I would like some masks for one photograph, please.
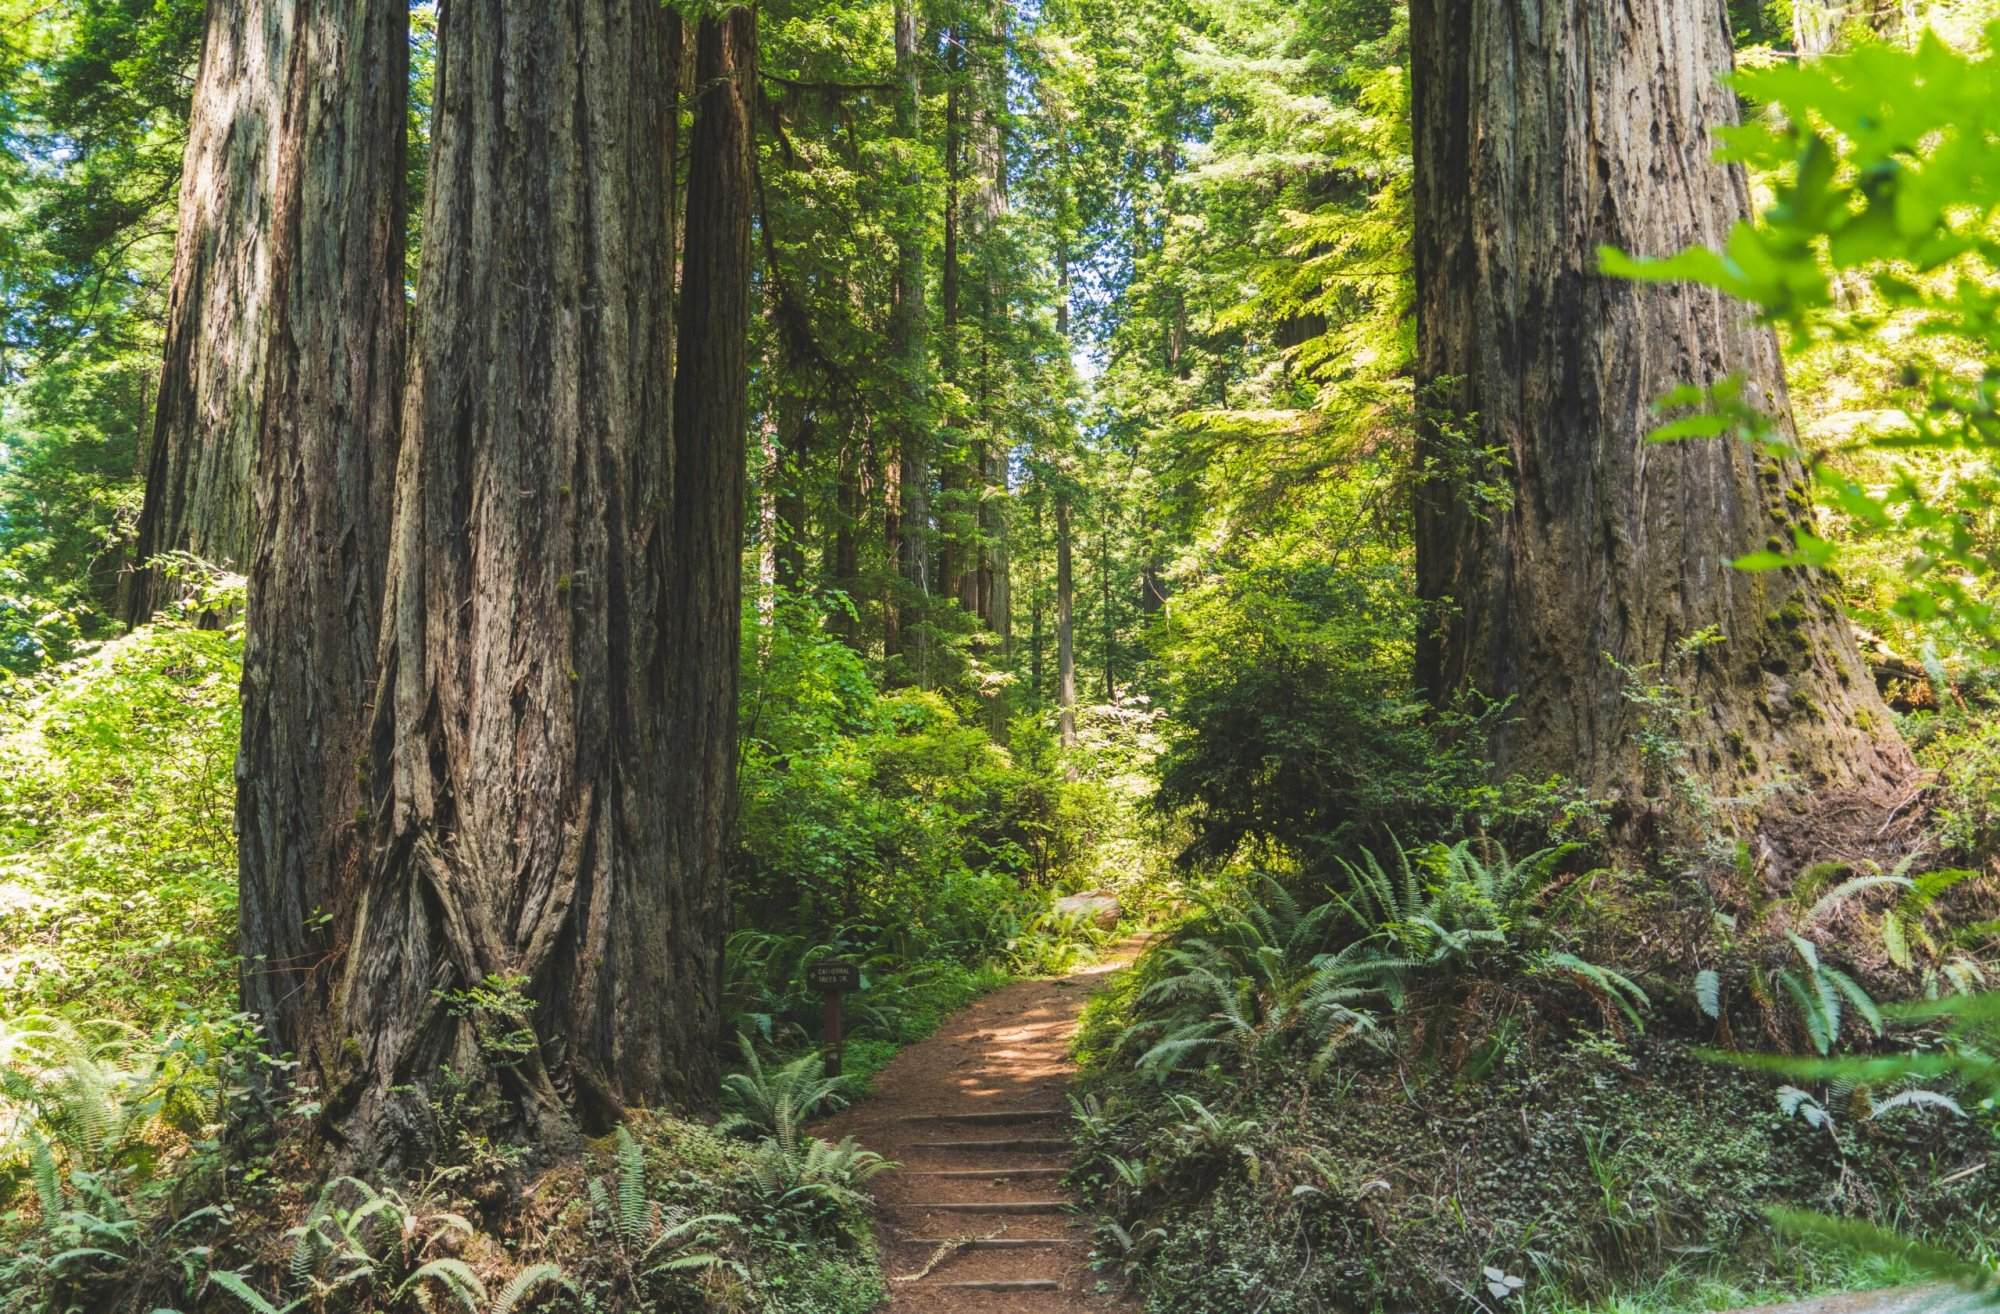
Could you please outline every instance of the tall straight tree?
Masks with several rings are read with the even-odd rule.
[[[891,547],[901,582],[901,601],[886,620],[890,651],[904,655],[919,683],[928,679],[928,645],[924,630],[924,603],[930,593],[930,436],[927,430],[928,361],[924,219],[920,188],[922,73],[917,0],[894,0],[893,17],[896,70],[895,134],[908,161],[896,221],[897,256],[889,346],[898,387],[894,400],[898,465],[896,478],[889,482]]]
[[[243,569],[251,551],[250,473],[262,410],[264,352],[268,343],[273,204],[285,81],[296,22],[295,6],[282,0],[216,0],[211,4],[190,113],[162,371],[144,472],[144,498],[133,542],[134,569],[124,586],[123,609],[128,623],[143,623],[167,597],[166,582],[147,564],[166,553],[186,552],[231,569]]]
[[[1720,794],[1741,795],[1784,778],[1806,789],[1881,789],[1912,769],[1826,580],[1801,571],[1749,575],[1730,568],[1732,557],[1790,539],[1808,504],[1801,468],[1733,440],[1651,444],[1655,401],[1677,387],[1743,377],[1747,397],[1789,430],[1789,405],[1775,336],[1728,299],[1701,287],[1632,285],[1596,273],[1600,244],[1648,254],[1719,243],[1749,204],[1743,173],[1713,164],[1711,130],[1735,120],[1735,99],[1722,81],[1733,60],[1723,0],[1644,0],[1615,8],[1553,0],[1418,1],[1413,5],[1419,377],[1433,415],[1421,442],[1429,477],[1418,498],[1417,555],[1421,594],[1441,606],[1440,625],[1420,651],[1421,681],[1441,701],[1469,691],[1510,704],[1489,742],[1496,768],[1541,778],[1555,772],[1632,805],[1654,787],[1638,737],[1652,713],[1628,696],[1630,681],[1671,683],[1686,699],[1689,715],[1672,727],[1695,779]],[[1476,503],[1465,492],[1480,469],[1506,495]]]
[[[755,101],[758,75],[754,10],[739,6],[699,24],[680,321],[679,359],[673,400],[674,512],[666,634],[669,683],[666,721],[646,733],[667,739],[666,771],[644,785],[670,804],[664,871],[669,916],[664,931],[680,938],[669,957],[670,978],[664,995],[632,997],[630,1007],[645,1009],[654,998],[673,999],[682,1017],[667,1056],[687,1066],[671,1073],[677,1102],[705,1105],[719,1082],[712,1041],[721,1028],[721,952],[727,912],[722,876],[736,795],[738,693],[749,333]],[[622,1014],[604,1020],[626,1025]]]
[[[642,1103],[702,1105],[713,1097],[719,1006],[720,853],[691,851],[724,803],[675,792],[690,776],[682,757],[714,752],[714,732],[686,702],[682,645],[715,617],[711,599],[685,596],[687,578],[705,565],[679,559],[684,527],[704,520],[684,499],[712,495],[742,474],[673,470],[673,166],[680,23],[655,0],[464,0],[441,23],[434,144],[390,547],[371,757],[377,834],[328,971],[327,1006],[299,1016],[332,1061],[322,1117],[350,1154],[390,1163],[425,1150],[424,1094],[445,1067],[492,1096],[521,1135],[556,1142]],[[744,115],[741,87],[703,97],[696,135],[714,137],[710,115]],[[707,371],[711,348],[690,342],[690,370]],[[741,322],[713,330],[744,342]]]
[[[998,243],[1009,206],[1005,130],[1009,72],[1008,39],[1011,11],[1007,0],[988,0],[978,41],[972,128],[975,182],[969,235],[979,247],[984,276],[980,286],[981,350],[979,389],[979,439],[975,447],[978,529],[976,615],[1006,645],[1011,639],[1011,596],[1005,518],[1009,455],[1002,414],[1005,389],[999,357],[1009,307]]]
[[[1078,742],[1076,717],[1077,693],[1074,630],[1074,579],[1072,510],[1067,490],[1058,490],[1055,495],[1056,547],[1056,616],[1058,663],[1058,709],[1060,742],[1064,748],[1074,748]]]
[[[374,692],[405,350],[404,194],[409,10],[406,0],[300,0],[293,11],[297,29],[285,70],[270,243],[270,331],[254,463],[254,550],[249,564],[238,809],[244,1007],[269,1019],[276,1048],[294,1053],[323,1081],[336,1062],[308,1021],[325,1013],[331,981],[319,967],[348,938],[365,859],[367,709]]]

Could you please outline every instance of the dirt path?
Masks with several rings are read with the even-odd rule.
[[[955,1015],[936,1035],[905,1050],[877,1076],[870,1096],[826,1123],[817,1133],[834,1139],[849,1134],[903,1166],[873,1183],[880,1211],[879,1234],[894,1314],[1128,1314],[1137,1306],[1099,1287],[1109,1284],[1088,1267],[1089,1235],[1061,1182],[1070,1162],[1066,1092],[1073,1070],[1066,1055],[1084,1002],[1106,973],[1130,958],[1122,957],[1066,979],[1021,982],[994,992]]]

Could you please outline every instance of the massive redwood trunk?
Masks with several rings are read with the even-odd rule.
[[[707,630],[736,624],[733,598],[688,592],[737,543],[690,545],[688,530],[724,532],[741,510],[704,510],[691,500],[741,489],[741,447],[732,469],[674,469],[672,196],[678,20],[655,0],[452,0],[441,24],[435,134],[391,546],[371,763],[379,798],[373,859],[355,891],[317,1049],[335,1057],[323,1114],[329,1131],[379,1164],[427,1149],[426,1095],[447,1065],[525,1138],[560,1141],[635,1104],[703,1105],[715,1095],[722,885],[713,827],[727,807],[704,790],[729,736],[715,724],[715,690],[687,691],[689,653],[734,667],[732,642]],[[743,116],[743,88],[710,68],[696,134],[714,138],[714,115]],[[689,368],[708,370],[708,333],[741,335],[742,324],[710,326],[690,307]]]
[[[1857,654],[1832,579],[1802,571],[1750,575],[1730,568],[1731,557],[1789,539],[1808,502],[1802,470],[1734,440],[1652,445],[1653,402],[1676,386],[1744,375],[1751,399],[1789,427],[1789,407],[1776,340],[1739,305],[1704,287],[1632,285],[1595,273],[1600,243],[1650,255],[1720,241],[1748,206],[1743,174],[1713,163],[1711,129],[1734,120],[1736,102],[1721,80],[1733,60],[1722,0],[1649,0],[1613,7],[1548,0],[1418,0],[1413,6],[1420,382],[1433,415],[1422,440],[1431,475],[1418,499],[1417,550],[1421,594],[1442,605],[1441,627],[1421,645],[1420,678],[1441,702],[1469,691],[1512,703],[1489,745],[1498,771],[1562,776],[1630,804],[1663,786],[1636,737],[1652,713],[1636,705],[1615,662],[1679,689],[1692,713],[1669,732],[1686,743],[1688,782],[1715,795],[1743,795],[1783,778],[1807,790],[1880,787],[1909,773],[1910,761]],[[1512,502],[1483,501],[1468,494],[1475,478],[1503,485]],[[1725,640],[1684,656],[1712,626]]]
[[[264,352],[267,346],[273,200],[284,81],[296,19],[295,6],[282,0],[213,0],[190,112],[162,371],[145,471],[145,492],[133,547],[133,570],[122,589],[127,623],[143,623],[171,593],[171,585],[147,564],[166,553],[189,553],[229,569],[242,570],[251,550],[250,473],[261,413]]]
[[[328,968],[350,936],[367,840],[367,706],[373,694],[402,391],[404,348],[404,203],[408,30],[407,0],[301,0],[293,10],[298,27],[285,71],[271,228],[270,329],[254,466],[254,551],[250,559],[238,803],[243,1007],[267,1019],[275,1048],[294,1053],[323,1082],[336,1056],[320,1047],[334,979]]]

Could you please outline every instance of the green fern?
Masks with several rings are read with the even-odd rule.
[[[749,1036],[739,1035],[739,1044],[744,1060],[744,1070],[726,1075],[723,1084],[725,1099],[732,1108],[718,1124],[718,1130],[773,1136],[783,1141],[796,1141],[800,1131],[815,1115],[839,1107],[846,1102],[847,1079],[825,1074],[823,1057],[810,1051],[776,1068],[767,1069]]]
[[[1535,970],[1567,974],[1580,981],[1597,996],[1614,1004],[1637,1029],[1643,1031],[1644,1025],[1640,1010],[1650,1008],[1650,1000],[1644,991],[1627,976],[1611,968],[1589,962],[1567,952],[1558,952],[1545,955]]]
[[[508,1282],[494,1302],[488,1314],[511,1314],[529,1294],[545,1286],[560,1286],[575,1296],[576,1290],[573,1283],[558,1265],[551,1263],[539,1263],[522,1269]]]
[[[237,1272],[226,1270],[218,1270],[209,1274],[209,1282],[233,1297],[256,1314],[287,1314],[305,1304],[304,1298],[293,1300],[281,1306],[275,1304],[258,1292]]]
[[[446,1257],[428,1261],[413,1272],[395,1289],[396,1298],[413,1293],[420,1293],[426,1283],[436,1283],[457,1299],[469,1314],[480,1314],[487,1300],[485,1288],[471,1268],[462,1260]]]
[[[615,1225],[621,1239],[628,1248],[637,1248],[643,1241],[651,1208],[645,1192],[643,1151],[626,1126],[620,1125],[616,1131],[616,1186],[618,1207]]]

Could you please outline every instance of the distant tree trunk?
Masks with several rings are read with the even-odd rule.
[[[964,40],[958,28],[946,29],[948,82],[944,149],[946,182],[941,280],[941,321],[938,348],[940,375],[949,383],[962,384],[960,347],[962,296],[961,224],[962,216]],[[939,508],[939,584],[941,595],[956,599],[968,614],[977,614],[977,543],[973,530],[974,512],[966,506],[976,479],[967,471],[962,433],[958,433],[941,464]],[[955,411],[948,419],[954,431],[963,417]]]
[[[1823,56],[1833,49],[1846,16],[1847,0],[1793,0],[1792,7],[1795,46],[1798,54],[1807,59]]]
[[[1420,680],[1441,703],[1469,692],[1512,703],[1488,745],[1497,771],[1543,779],[1554,773],[1630,805],[1651,788],[1637,738],[1647,714],[1629,699],[1618,664],[1678,687],[1692,714],[1672,731],[1689,745],[1688,767],[1718,794],[1741,797],[1784,775],[1808,788],[1879,788],[1907,777],[1912,765],[1859,658],[1831,580],[1801,571],[1746,575],[1726,564],[1736,555],[1786,541],[1807,512],[1803,472],[1734,440],[1651,445],[1654,401],[1677,385],[1745,376],[1750,398],[1788,428],[1791,417],[1776,340],[1739,305],[1706,288],[1632,285],[1594,272],[1600,243],[1649,254],[1720,243],[1749,204],[1743,173],[1713,164],[1710,128],[1734,120],[1730,43],[1721,0],[1646,0],[1616,8],[1534,0],[1504,7],[1420,0],[1413,6],[1419,367],[1426,403],[1447,418],[1426,425],[1422,452],[1436,474],[1419,492],[1416,541],[1421,596],[1443,606],[1441,627],[1421,643]],[[1475,506],[1466,489],[1477,478],[1505,484],[1511,503]],[[1689,653],[1712,628],[1724,642]]]
[[[145,493],[133,544],[133,571],[124,586],[123,611],[128,624],[144,623],[173,591],[147,563],[162,555],[184,551],[234,571],[245,568],[251,552],[250,478],[263,397],[263,361],[268,342],[272,210],[284,81],[295,29],[295,6],[282,0],[213,0],[190,112],[162,369],[145,469]]]
[[[818,433],[815,419],[805,399],[788,394],[780,400],[779,441],[775,496],[775,574],[778,587],[794,592],[803,586],[806,573],[806,547],[809,531],[809,507],[806,487],[807,467]]]
[[[1036,548],[1032,578],[1031,603],[1030,672],[1030,698],[1038,708],[1044,695],[1045,656],[1044,619],[1047,602],[1046,593],[1047,569],[1042,547],[1046,543],[1042,501],[1038,499],[1034,503]]]
[[[861,486],[861,460],[856,441],[851,437],[839,450],[835,480],[835,521],[827,559],[827,581],[832,589],[844,595],[845,602],[832,621],[834,632],[850,647],[858,650],[863,646],[858,611],[861,600],[861,589],[858,530],[862,523],[864,501]]]
[[[641,1103],[701,1107],[714,1099],[722,896],[713,775],[729,763],[732,719],[715,717],[735,678],[736,586],[713,578],[717,558],[736,566],[741,519],[741,424],[732,451],[711,426],[743,415],[740,363],[747,250],[741,228],[748,18],[704,33],[687,263],[688,340],[681,387],[711,395],[678,408],[669,392],[673,352],[671,212],[679,21],[652,0],[454,0],[441,23],[434,146],[391,548],[372,756],[379,830],[339,956],[322,1052],[337,1055],[322,1117],[349,1157],[391,1166],[429,1149],[425,1096],[442,1069],[501,1101],[499,1117],[532,1142],[562,1142]]]
[[[1005,391],[995,350],[1007,317],[1008,301],[991,249],[1009,210],[1004,119],[1008,93],[1008,32],[1010,8],[1006,0],[989,0],[974,68],[979,78],[971,129],[975,191],[972,202],[972,239],[982,250],[986,276],[980,287],[981,346],[979,441],[975,446],[973,471],[976,485],[977,562],[976,613],[1005,649],[1010,636],[1007,609],[1005,498],[1008,479],[1008,454],[1002,406]]]
[[[892,651],[907,658],[915,680],[927,684],[930,675],[924,612],[929,593],[930,515],[928,501],[930,437],[923,418],[928,395],[923,216],[917,193],[921,178],[913,171],[903,179],[905,199],[898,217],[896,273],[890,349],[896,362],[901,388],[896,419],[899,461],[894,550],[904,592]],[[918,41],[917,0],[896,0],[894,10],[897,92],[895,115],[896,135],[913,154],[921,143],[922,74]]]
[[[1102,626],[1104,689],[1106,703],[1116,702],[1115,672],[1115,620],[1113,608],[1114,595],[1112,579],[1109,534],[1109,520],[1100,527],[1100,574],[1102,590]]]
[[[1074,637],[1073,539],[1070,504],[1066,495],[1058,493],[1056,499],[1057,598],[1058,702],[1060,741],[1065,748],[1077,745],[1076,717],[1077,694]]]
[[[366,860],[368,706],[374,694],[404,362],[404,209],[408,36],[407,0],[300,0],[282,90],[270,253],[270,328],[254,465],[254,553],[250,555],[237,801],[242,1006],[266,1019],[272,1048],[293,1053],[322,1086],[339,1064],[330,1031],[316,1024],[332,1010],[338,949],[352,936]]]

